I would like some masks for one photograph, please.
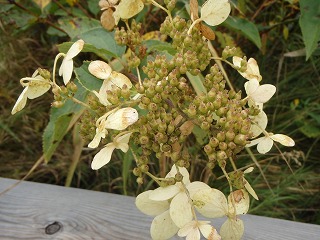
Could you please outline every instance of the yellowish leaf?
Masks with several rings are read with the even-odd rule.
[[[41,9],[43,11],[44,8],[50,3],[51,3],[51,0],[33,0],[34,3],[38,5]]]

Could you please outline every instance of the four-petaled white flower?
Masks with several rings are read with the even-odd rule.
[[[209,224],[211,222],[207,221],[199,221],[195,220],[188,223],[182,228],[178,231],[178,236],[181,237],[186,237],[186,240],[200,240],[201,236],[200,237],[200,232],[206,239],[215,240],[221,240],[221,236],[220,236],[215,228]]]
[[[260,105],[266,102],[274,95],[276,91],[276,87],[270,84],[266,84],[260,85],[258,80],[254,79],[247,81],[244,85],[248,98],[248,104],[251,105]]]
[[[257,149],[259,153],[264,154],[270,151],[274,143],[274,141],[278,142],[283,145],[289,147],[291,147],[295,145],[295,143],[293,139],[283,134],[280,134],[266,133],[267,135],[263,137],[258,138],[251,141],[251,143],[247,144],[246,147],[250,147],[256,145],[257,145]]]
[[[228,196],[228,200],[222,192],[216,189],[206,189],[198,191],[194,196],[193,200],[195,207],[199,213],[206,217],[213,218],[218,218],[223,216],[227,216],[228,218],[225,223],[221,226],[220,233],[222,239],[241,239],[244,232],[244,226],[242,220],[237,217],[237,215],[246,214],[249,208],[249,196],[247,192],[243,190],[237,190],[233,192]]]
[[[160,187],[156,189],[151,193],[150,192],[149,199],[157,201],[162,201],[171,199],[170,206],[170,216],[173,221],[177,227],[181,228],[182,227],[193,219],[192,208],[189,198],[192,199],[194,194],[198,191],[202,189],[206,189],[211,188],[206,184],[202,182],[196,181],[191,183],[189,179],[189,173],[186,168],[179,167],[179,171],[183,177],[182,182],[177,182],[176,184],[165,187]],[[166,176],[166,178],[174,177],[177,173],[177,166],[173,165],[172,169]]]
[[[72,45],[68,51],[65,55],[59,70],[59,76],[63,76],[63,80],[65,85],[70,81],[72,75],[73,69],[73,58],[80,53],[83,48],[84,44],[84,41],[80,39],[74,43]]]
[[[116,110],[112,110],[108,112],[98,119],[96,123],[96,133],[93,139],[88,145],[88,147],[93,148],[97,148],[101,140],[101,138],[105,138],[107,132],[108,134],[107,129],[119,130],[123,130],[134,123],[138,120],[138,113],[136,109],[129,107],[125,107],[127,108],[123,108]]]
[[[190,200],[197,191],[204,189],[210,189],[209,186],[202,182],[194,182],[190,183],[189,174],[186,168],[179,167],[179,172],[183,177],[182,181],[166,187],[162,187],[142,193],[137,196],[136,203],[137,208],[146,214],[156,216],[153,221],[150,229],[151,235],[153,239],[169,239],[177,233],[179,229],[184,227],[185,225],[193,220],[192,207]],[[173,178],[177,173],[177,166],[173,165],[172,169],[166,176],[166,178]]]
[[[38,74],[38,70],[36,70],[31,77],[22,78],[20,81],[21,85],[25,88],[24,89],[17,100],[10,114],[14,114],[22,110],[25,106],[28,98],[29,99],[33,99],[38,97],[42,95],[48,91],[51,87],[51,83],[50,79],[46,79]]]
[[[127,152],[129,150],[129,146],[128,143],[132,132],[130,132],[123,134],[121,133],[116,136],[111,143],[106,144],[105,147],[100,150],[95,156],[91,164],[91,169],[95,170],[99,169],[105,165],[111,160],[111,156],[113,152],[115,149],[119,149],[123,151],[123,152]]]
[[[242,71],[238,70],[238,71],[245,79],[250,80],[256,80],[260,82],[262,80],[262,76],[260,74],[259,67],[255,59],[254,58],[250,58],[247,62],[247,67],[245,71]],[[240,68],[242,67],[241,65],[242,61],[246,61],[245,60],[239,57],[235,56],[233,58],[233,63],[236,67]]]
[[[125,84],[129,89],[132,88],[132,84],[129,78],[124,75],[124,74],[116,72],[117,71],[112,71],[111,67],[106,63],[102,61],[97,60],[91,62],[88,67],[89,72],[96,77],[100,79],[104,80],[99,92],[93,91],[93,92],[98,98],[101,104],[107,106],[112,104],[107,100],[107,91],[109,90],[111,91],[113,87],[117,87],[122,89]]]

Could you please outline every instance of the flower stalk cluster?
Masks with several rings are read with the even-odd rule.
[[[135,159],[136,167],[132,170],[140,185],[151,180],[160,185],[156,189],[143,192],[136,197],[136,206],[144,213],[155,217],[151,225],[150,232],[153,239],[168,239],[176,234],[187,239],[200,239],[201,235],[208,239],[240,239],[244,231],[243,223],[239,216],[247,213],[249,208],[250,195],[258,201],[258,196],[244,176],[254,168],[243,171],[238,170],[234,160],[236,155],[246,147],[257,145],[258,152],[264,154],[270,151],[275,141],[287,146],[294,146],[294,141],[286,135],[269,133],[266,129],[268,120],[262,106],[275,94],[276,87],[270,84],[259,84],[262,80],[256,59],[236,56],[236,48],[225,47],[221,58],[217,58],[210,43],[215,37],[214,31],[208,26],[219,25],[230,15],[231,7],[228,0],[207,0],[201,8],[199,16],[198,4],[196,0],[190,0],[190,20],[172,14],[176,0],[166,0],[163,7],[153,0],[145,1],[119,0],[115,1],[100,0],[99,5],[103,12],[101,16],[102,25],[108,30],[114,30],[116,44],[126,46],[126,52],[121,61],[125,61],[122,72],[112,68],[110,62],[95,60],[90,62],[87,69],[91,76],[101,82],[101,88],[89,90],[89,97],[83,102],[73,97],[79,87],[72,80],[73,60],[83,49],[85,42],[80,39],[74,43],[66,54],[58,54],[54,64],[52,78],[47,70],[39,69],[29,78],[20,79],[24,89],[13,108],[12,115],[25,107],[27,99],[33,99],[42,95],[51,88],[54,95],[53,107],[63,107],[67,98],[85,107],[80,122],[82,135],[87,142],[87,148],[98,150],[91,163],[91,168],[96,171],[109,163],[115,150],[120,150],[125,153],[130,150]],[[149,51],[141,35],[142,25],[131,18],[138,14],[146,4],[151,4],[163,10],[168,15],[159,28],[158,34],[160,39],[169,43],[173,50],[171,54]],[[219,190],[199,181],[190,182],[188,168],[196,163],[195,159],[198,154],[206,160],[205,171],[213,171],[217,166],[221,169],[229,183],[230,191],[227,197]],[[245,93],[228,88],[223,70],[213,60],[219,60],[231,66],[243,76]],[[198,214],[208,218],[227,217],[219,232],[209,221],[198,220]],[[54,74],[59,57],[63,57],[59,71],[63,84],[58,85]],[[194,141],[195,131],[202,135],[203,143]],[[158,165],[161,172],[155,173],[150,170],[152,165]],[[190,144],[197,144],[198,153],[190,151]],[[121,20],[125,23],[123,27],[116,27]],[[229,165],[233,170],[228,173]]]

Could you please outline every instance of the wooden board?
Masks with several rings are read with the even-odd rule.
[[[76,240],[87,239],[126,240],[137,239],[139,240],[150,239],[149,229],[152,218],[141,213],[136,209],[133,197],[124,196],[72,188],[68,188],[52,185],[28,182],[23,182],[8,192],[0,196],[0,239],[21,239],[25,240],[30,239],[47,239]],[[245,233],[243,240],[320,240],[320,225],[315,225],[295,222],[250,215],[240,217],[244,220],[245,226]],[[15,180],[0,178],[0,192],[16,182]],[[213,223],[218,229],[225,219],[214,219]],[[181,239],[177,237],[173,239]]]

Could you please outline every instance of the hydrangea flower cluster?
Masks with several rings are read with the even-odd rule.
[[[52,76],[47,70],[39,69],[30,77],[20,79],[24,89],[12,110],[13,115],[25,107],[27,100],[39,97],[51,89],[54,95],[53,107],[63,107],[68,98],[86,108],[81,117],[81,131],[89,149],[99,148],[90,165],[93,170],[98,170],[110,162],[113,152],[118,149],[125,153],[130,150],[135,159],[136,166],[133,171],[138,183],[142,184],[150,179],[160,185],[156,189],[143,192],[136,197],[136,206],[141,212],[154,217],[150,230],[152,239],[168,239],[176,234],[189,240],[198,240],[202,236],[207,239],[241,239],[244,232],[244,225],[240,216],[248,212],[250,200],[249,194],[258,201],[258,196],[245,178],[245,174],[252,172],[252,167],[243,171],[239,170],[232,159],[245,148],[257,145],[258,152],[264,154],[270,151],[275,141],[285,146],[294,146],[294,140],[283,134],[274,134],[266,131],[268,120],[262,106],[276,93],[276,87],[270,84],[260,84],[262,80],[256,59],[236,56],[232,48],[225,48],[221,58],[216,58],[211,42],[216,35],[210,26],[219,25],[229,17],[231,6],[228,0],[208,0],[199,8],[197,0],[190,0],[190,19],[184,19],[177,15],[171,16],[176,0],[165,0],[163,6],[153,0],[144,1],[122,0],[100,0],[99,5],[102,11],[101,20],[102,26],[109,30],[114,30],[116,43],[128,48],[121,61],[126,61],[123,67],[125,71],[113,69],[111,63],[100,60],[91,61],[87,67],[88,73],[102,83],[100,88],[89,90],[89,97],[84,101],[75,98],[74,94],[78,88],[72,80],[73,60],[87,44],[81,39],[74,42],[66,54],[60,52],[55,59]],[[171,45],[173,53],[149,52],[140,33],[141,24],[129,19],[140,13],[147,3],[166,11],[167,17],[161,25],[158,34]],[[190,181],[189,166],[194,165],[196,154],[206,159],[205,171],[211,171],[218,165],[228,181],[230,192],[227,197],[219,190],[201,181]],[[243,98],[241,91],[229,90],[221,67],[214,63],[214,60],[224,61],[233,67],[246,80],[244,87],[246,94]],[[199,216],[210,218],[226,217],[226,221],[218,231],[210,221],[200,220]],[[203,136],[203,140],[195,143],[202,152],[194,154],[189,151],[191,138],[193,142],[196,132]],[[55,78],[55,70],[59,57],[63,57],[59,71],[63,84],[59,86]],[[148,167],[159,163],[161,173],[152,173]],[[126,27],[116,28],[120,21],[124,21]],[[233,170],[228,173],[227,166],[231,166]],[[172,168],[166,175],[164,170]],[[232,58],[232,63],[227,59]]]

